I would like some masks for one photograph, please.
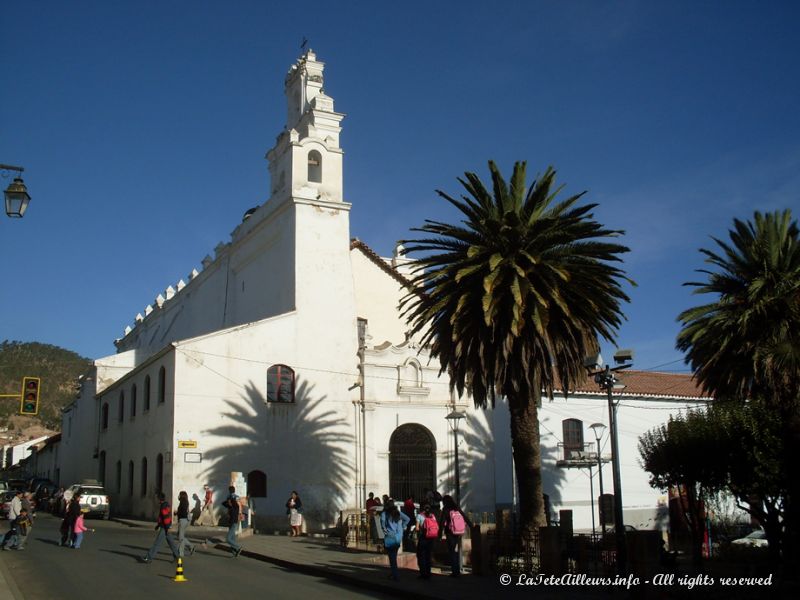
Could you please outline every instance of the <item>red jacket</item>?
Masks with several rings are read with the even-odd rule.
[[[160,505],[158,520],[158,526],[163,527],[165,530],[170,528],[172,521],[172,513],[170,504],[166,501],[162,501]]]

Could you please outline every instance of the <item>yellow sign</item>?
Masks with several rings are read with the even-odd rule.
[[[178,443],[178,447],[181,448],[197,448],[197,441],[191,440],[179,440]]]

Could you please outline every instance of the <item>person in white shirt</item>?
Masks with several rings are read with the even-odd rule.
[[[4,551],[19,544],[19,535],[15,526],[15,522],[22,508],[22,497],[23,493],[21,490],[17,490],[15,497],[11,501],[8,514],[9,524],[10,524],[9,531],[6,533],[0,546]]]

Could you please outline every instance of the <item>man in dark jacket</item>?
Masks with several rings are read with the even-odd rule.
[[[238,557],[242,550],[242,547],[236,543],[236,537],[239,526],[240,507],[239,498],[235,493],[235,487],[230,485],[228,498],[223,502],[223,506],[227,508],[229,520],[229,527],[227,537],[227,541],[230,546],[234,557]]]
[[[80,506],[81,496],[79,493],[75,493],[70,500],[65,509],[65,515],[61,525],[61,546],[71,546],[73,541],[74,533],[74,526],[77,519],[81,512],[81,504]]]
[[[153,544],[146,555],[141,559],[145,563],[150,563],[155,556],[165,539],[166,539],[175,560],[179,555],[179,551],[173,538],[169,532],[172,522],[172,511],[170,503],[166,501],[165,493],[158,492],[157,496],[160,504],[158,518],[155,528],[158,532]]]

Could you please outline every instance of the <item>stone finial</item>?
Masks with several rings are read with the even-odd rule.
[[[144,318],[141,313],[137,313],[135,320],[136,323],[141,323],[144,319]]]
[[[206,255],[202,260],[201,262],[203,266],[204,269],[208,268],[213,262],[213,260],[210,255]]]
[[[171,299],[175,296],[176,291],[175,290],[172,286],[168,286],[165,291],[164,295],[165,295],[166,300],[170,300]]]
[[[130,326],[126,326],[124,330],[124,332],[126,336],[131,333],[132,329]]]
[[[155,299],[154,301],[157,307],[160,308],[162,307],[165,301],[165,299],[160,293]]]
[[[176,285],[177,291],[178,292],[180,292],[186,285],[182,278]]]
[[[145,311],[145,317],[149,316],[153,311],[153,307],[151,305],[147,305],[145,308],[144,313]]]
[[[199,275],[199,272],[195,269],[191,269],[193,270],[189,273],[188,278],[190,281],[195,278]]]

